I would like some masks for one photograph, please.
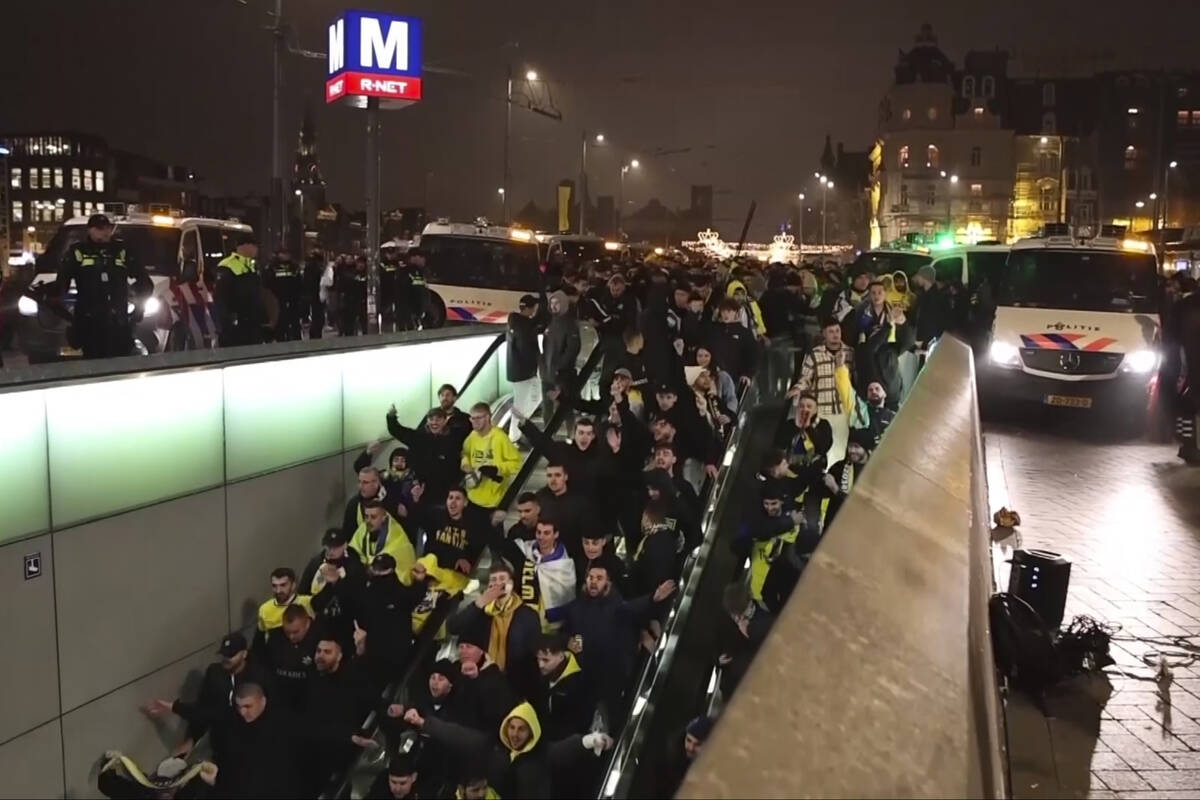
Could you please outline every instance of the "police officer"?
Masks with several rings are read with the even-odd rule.
[[[382,321],[381,330],[393,330],[402,329],[402,323],[398,316],[401,311],[399,278],[401,269],[401,260],[398,246],[393,242],[388,242],[381,245],[378,299],[378,312]]]
[[[400,291],[397,309],[402,330],[415,330],[422,321],[426,295],[426,282],[424,271],[426,262],[424,253],[417,246],[409,249],[406,255],[406,264],[399,274]]]
[[[292,258],[287,246],[280,246],[263,277],[265,286],[274,294],[278,302],[279,314],[274,333],[276,341],[297,341],[301,339],[300,331],[301,297],[302,280],[299,266]]]
[[[223,347],[256,344],[263,342],[263,328],[265,314],[262,297],[262,282],[256,263],[258,244],[256,237],[249,232],[239,237],[236,250],[221,261],[218,266],[213,302],[213,315],[219,334],[219,345]]]
[[[366,324],[367,282],[368,278],[366,257],[361,255],[351,261],[347,261],[338,278],[339,299],[341,306],[341,336],[350,336],[366,332]]]
[[[70,344],[81,349],[86,359],[127,356],[133,351],[133,325],[141,319],[143,303],[153,292],[153,284],[143,265],[122,239],[113,238],[114,226],[105,214],[94,214],[88,219],[86,239],[68,248],[58,268],[56,289],[60,297],[74,280],[77,292],[73,324],[68,335]],[[133,311],[129,310],[131,288]]]

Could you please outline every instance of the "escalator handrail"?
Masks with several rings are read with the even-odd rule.
[[[692,551],[691,565],[682,576],[657,647],[644,666],[632,697],[632,710],[607,762],[599,796],[606,799],[615,796],[619,784],[627,783],[631,774],[625,769],[630,755],[639,747],[644,736],[643,730],[652,714],[646,713],[653,708],[653,696],[659,686],[657,680],[659,673],[669,667],[673,659],[673,649],[668,646],[677,636],[677,631],[689,616],[690,604],[683,606],[694,595],[717,533],[715,523],[719,509],[724,507],[730,474],[731,458],[747,429],[750,411],[757,405],[760,393],[759,384],[765,377],[767,362],[765,358],[759,372],[743,391],[739,401],[737,424],[730,436],[718,475],[714,482],[703,515],[701,543]]]
[[[439,646],[437,634],[464,596],[460,593],[440,601],[427,618],[410,653],[409,663],[400,679],[387,685],[381,695],[381,706],[371,709],[358,734],[371,739],[377,734],[382,715],[390,704],[407,701],[408,688],[423,671],[423,667]],[[522,491],[543,453],[535,445],[510,484],[497,508],[506,510]],[[367,749],[358,755],[341,775],[332,778],[321,798],[349,798],[351,791],[351,781],[359,763],[378,754]],[[506,340],[506,334],[499,334],[473,368],[463,386],[462,393],[482,370],[486,362]],[[602,350],[597,345],[589,355],[577,379],[576,391],[583,386],[599,364]],[[561,402],[543,430],[552,438],[570,411],[567,404]]]

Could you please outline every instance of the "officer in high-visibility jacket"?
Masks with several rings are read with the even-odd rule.
[[[239,237],[236,250],[219,263],[213,297],[212,314],[219,333],[219,343],[222,347],[262,343],[265,317],[262,295],[263,283],[256,264],[258,245],[255,235],[248,233]]]
[[[105,214],[94,214],[88,219],[86,239],[68,247],[59,266],[55,286],[59,295],[65,294],[73,280],[77,291],[73,322],[68,335],[69,344],[82,349],[84,359],[126,356],[133,352],[133,325],[142,318],[143,304],[153,291],[153,284],[144,267],[124,241],[113,236],[114,226]]]

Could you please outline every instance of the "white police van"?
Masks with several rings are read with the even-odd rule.
[[[121,207],[113,214],[114,203],[104,209],[115,226],[114,236],[123,240],[144,265],[153,283],[153,293],[144,302],[141,321],[135,325],[134,335],[137,351],[146,353],[214,347],[216,336],[209,309],[212,301],[211,290],[219,261],[234,250],[238,236],[252,232],[251,227],[237,221],[183,216],[166,208],[142,210],[135,206]],[[87,216],[69,218],[57,232],[37,261],[37,273],[17,305],[21,318],[16,331],[17,348],[33,363],[47,362],[80,355],[67,342],[67,330],[75,296],[75,287],[65,287],[61,303],[39,301],[48,284],[56,280],[58,266],[69,247],[87,238]]]
[[[478,322],[504,324],[510,312],[517,311],[521,295],[540,292],[545,279],[540,247],[531,230],[491,225],[486,219],[478,219],[474,224],[454,223],[446,219],[439,219],[425,227],[416,243],[425,259],[424,273],[432,309],[426,312],[432,328],[446,322]]]
[[[979,369],[981,398],[987,406],[1001,407],[1022,404],[1111,413],[1128,430],[1140,429],[1146,417],[1160,359],[1160,299],[1158,265],[1152,244],[1124,237],[1124,228],[1106,225],[1099,236],[1092,238],[1075,237],[1066,225],[1048,225],[1044,236],[1014,242],[995,293],[996,311],[988,352]]]

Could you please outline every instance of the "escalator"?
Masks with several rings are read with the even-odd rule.
[[[724,619],[723,594],[726,587],[742,575],[745,565],[729,547],[741,522],[757,510],[760,494],[756,473],[765,453],[771,449],[786,403],[785,397],[791,373],[792,353],[784,348],[773,348],[747,393],[714,490],[704,512],[703,541],[685,566],[679,596],[669,615],[659,647],[645,667],[632,700],[631,717],[613,751],[598,797],[663,797],[658,771],[670,744],[678,742],[688,721],[713,704],[718,678],[713,666]]]

